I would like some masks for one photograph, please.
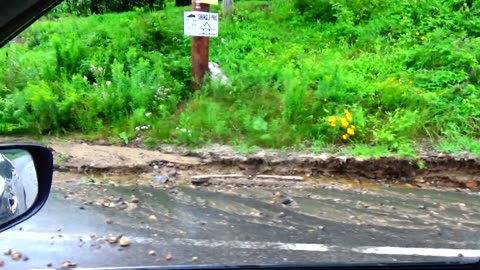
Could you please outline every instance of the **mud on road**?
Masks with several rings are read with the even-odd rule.
[[[163,152],[130,147],[107,145],[93,145],[85,143],[61,143],[55,142],[48,145],[54,152],[56,170],[61,172],[84,173],[95,175],[108,175],[115,179],[115,175],[125,179],[132,179],[132,175],[139,179],[152,179],[155,175],[158,181],[169,181],[179,183],[214,184],[283,186],[296,185],[311,185],[345,181],[362,184],[374,183],[387,184],[404,184],[422,187],[468,189],[466,190],[476,190],[480,183],[480,158],[466,155],[460,156],[431,153],[425,154],[416,159],[397,157],[363,158],[325,154],[287,153],[263,150],[253,154],[243,155],[226,146],[216,146],[193,151],[179,148],[165,148]],[[195,182],[199,177],[205,180]]]

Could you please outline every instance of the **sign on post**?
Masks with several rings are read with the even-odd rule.
[[[218,19],[219,21],[218,13],[205,12],[197,11],[185,11],[184,14],[184,34],[188,36],[207,37],[218,37]]]
[[[207,4],[212,5],[218,5],[218,0],[199,0],[199,3]]]

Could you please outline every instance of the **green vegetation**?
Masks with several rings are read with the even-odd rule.
[[[67,13],[78,15],[83,15],[100,14],[110,12],[122,12],[129,11],[136,8],[147,8],[147,7],[151,10],[158,9],[162,9],[165,5],[165,0],[64,0],[54,11],[50,13],[50,16],[61,16]]]
[[[281,148],[310,148],[315,152],[330,149],[333,143],[357,155],[380,155],[385,152],[414,157],[415,150],[429,143],[438,150],[450,152],[469,151],[480,155],[480,2],[469,0],[416,0],[414,5],[411,0],[336,0],[273,0],[269,1],[237,1],[233,18],[221,21],[219,38],[211,38],[210,60],[219,63],[229,80],[228,86],[208,79],[201,91],[190,94],[190,38],[183,36],[182,11],[187,9],[167,6],[165,10],[154,12],[142,11],[81,17],[66,17],[38,22],[14,42],[2,50],[0,57],[0,133],[61,134],[79,132],[88,137],[100,137],[127,143],[141,134],[150,149],[158,142],[197,145],[213,142],[232,144],[244,149],[254,146]]]

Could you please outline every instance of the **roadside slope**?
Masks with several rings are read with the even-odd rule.
[[[85,143],[67,143],[53,142],[48,144],[54,152],[55,158],[55,168],[60,171],[65,171],[79,173],[130,174],[136,175],[145,174],[169,175],[170,180],[182,182],[189,182],[192,176],[205,175],[241,175],[246,176],[246,180],[234,184],[255,184],[248,181],[252,176],[263,175],[294,176],[301,176],[307,179],[320,180],[325,177],[345,177],[353,180],[370,181],[382,183],[410,183],[418,186],[451,187],[476,189],[480,181],[480,158],[471,156],[459,156],[429,153],[416,159],[397,157],[363,158],[328,154],[283,153],[275,151],[262,150],[254,154],[242,155],[227,147],[215,147],[193,151],[176,149],[177,154],[130,147],[98,145],[93,145]]]

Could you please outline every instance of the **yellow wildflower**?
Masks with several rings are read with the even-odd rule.
[[[350,127],[350,128],[347,129],[347,134],[351,136],[354,136],[355,134],[355,130],[354,129]]]
[[[418,32],[416,32],[416,36],[419,36],[421,34]]]
[[[347,140],[349,137],[349,135],[347,134],[345,134],[340,137],[344,140]]]
[[[393,83],[395,80],[395,78],[389,78],[388,81],[388,83]]]
[[[423,36],[420,38],[422,41],[426,40],[426,38],[427,37]]]
[[[335,127],[336,127],[336,123],[337,121],[336,117],[329,117],[327,120],[330,126]]]
[[[327,102],[327,98],[324,98],[323,101],[326,102]]]
[[[346,117],[348,121],[352,121],[352,116],[350,112],[346,109],[344,109],[344,112]]]
[[[354,130],[357,128],[353,125],[351,125],[350,128]]]
[[[339,119],[341,123],[341,126],[346,129],[347,127],[348,129],[349,124],[346,118],[344,117],[340,117]]]

